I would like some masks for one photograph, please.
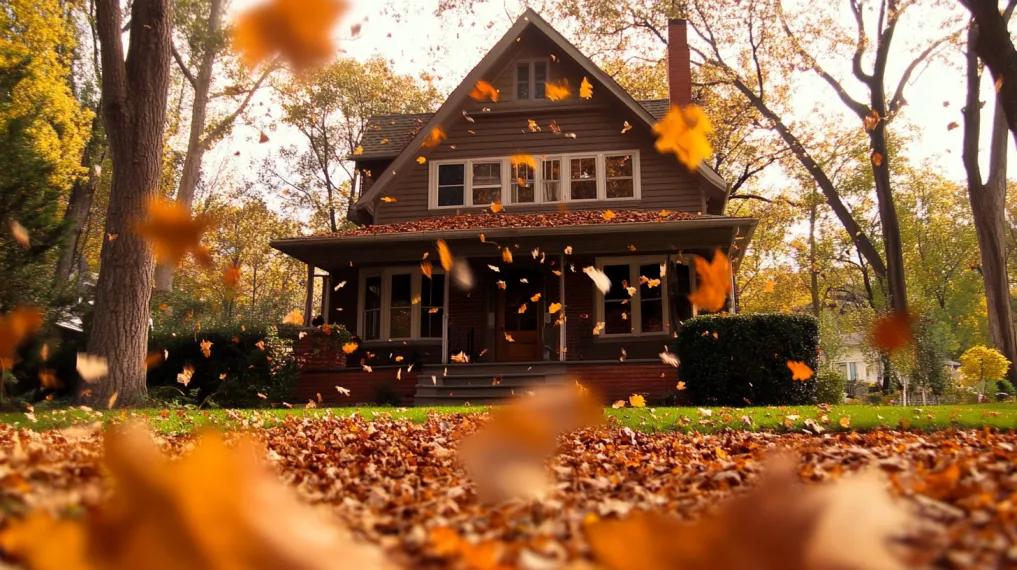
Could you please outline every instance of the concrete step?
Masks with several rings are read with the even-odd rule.
[[[564,377],[565,366],[554,363],[483,363],[445,366],[428,366],[420,371],[416,387],[415,405],[451,405],[499,403],[525,393],[542,385],[560,382]]]

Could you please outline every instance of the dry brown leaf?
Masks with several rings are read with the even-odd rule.
[[[189,210],[175,201],[156,196],[151,198],[148,203],[145,218],[136,225],[136,230],[149,244],[157,260],[162,263],[175,266],[189,253],[194,256],[195,260],[204,265],[211,263],[211,257],[207,249],[200,244],[202,234],[211,224],[210,218],[203,216],[192,217]]]
[[[708,262],[700,256],[695,256],[694,261],[696,269],[697,283],[697,290],[688,296],[690,301],[696,306],[707,311],[716,312],[723,308],[731,291],[732,283],[732,271],[730,262],[725,254],[717,249],[712,260]]]

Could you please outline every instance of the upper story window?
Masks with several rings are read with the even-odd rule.
[[[361,271],[359,305],[358,334],[364,341],[403,339],[438,338],[442,336],[445,296],[445,275],[438,269],[433,270],[430,278],[423,274],[418,267],[398,267],[394,268],[368,268]]]
[[[536,167],[522,163],[513,164],[509,157],[467,159],[454,161],[431,161],[430,166],[429,208],[447,208],[482,207],[497,202],[507,206],[527,204],[554,203],[565,201],[631,200],[640,198],[639,151],[610,151],[599,153],[567,154],[534,157]]]
[[[547,80],[547,71],[548,69],[547,60],[541,59],[536,60],[520,61],[516,63],[516,97],[519,100],[538,99],[545,99],[545,87]]]

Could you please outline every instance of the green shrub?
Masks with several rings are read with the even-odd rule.
[[[148,374],[149,391],[153,398],[180,404],[195,404],[201,406],[244,407],[261,406],[286,400],[298,373],[292,355],[291,341],[280,338],[275,328],[255,329],[239,327],[217,329],[207,329],[186,337],[172,334],[151,337],[149,344],[151,355],[167,354],[166,360],[150,368]],[[186,370],[194,370],[185,386],[179,375]],[[202,354],[202,341],[212,342],[208,357]]]
[[[719,405],[730,406],[811,404],[816,402],[816,380],[794,381],[787,363],[791,361],[800,361],[817,370],[818,344],[818,322],[813,316],[789,314],[748,314],[744,315],[707,315],[686,320],[677,340],[676,353],[680,361],[679,376],[686,384],[691,400],[698,405]]]
[[[836,371],[831,369],[823,369],[816,375],[816,399],[818,403],[837,404],[843,403],[846,383],[846,379],[843,375]]]
[[[995,394],[997,399],[1001,401],[1006,400],[1015,395],[1017,391],[1010,381],[1003,379],[997,381]]]

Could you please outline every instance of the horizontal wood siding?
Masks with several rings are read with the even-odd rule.
[[[371,373],[359,369],[308,371],[301,372],[300,377],[293,391],[293,399],[295,404],[317,401],[320,393],[322,401],[317,405],[338,406],[373,403],[393,399],[398,402],[388,402],[400,405],[412,405],[417,379],[416,373],[408,373],[402,368],[401,380],[396,378],[398,368],[378,368]],[[339,393],[337,386],[350,390],[350,395],[346,396]]]

